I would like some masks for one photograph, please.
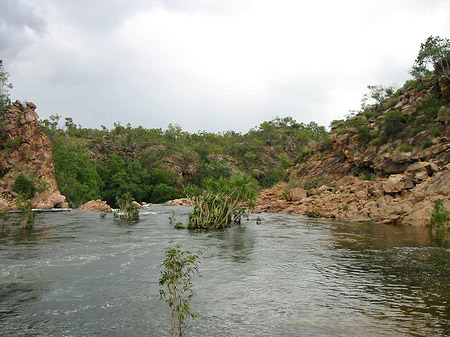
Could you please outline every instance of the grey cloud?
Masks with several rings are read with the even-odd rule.
[[[30,41],[25,32],[26,27],[27,28],[39,34],[44,32],[46,25],[46,21],[38,15],[33,7],[22,1],[10,0],[0,0],[0,49],[2,56],[7,59],[15,57],[26,44]]]

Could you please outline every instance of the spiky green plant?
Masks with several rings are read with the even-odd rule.
[[[193,229],[219,229],[228,227],[237,222],[241,221],[242,216],[248,214],[255,207],[256,191],[254,181],[249,177],[245,175],[238,176],[230,180],[224,179],[212,180],[208,180],[204,182],[205,189],[199,194],[190,197],[194,205],[194,208],[189,217],[188,228]]]

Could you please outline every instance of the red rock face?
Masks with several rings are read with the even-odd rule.
[[[15,199],[17,195],[13,190],[14,183],[17,177],[21,174],[34,181],[35,185],[38,187],[38,191],[31,201],[34,208],[63,208],[68,207],[64,197],[59,191],[57,187],[51,150],[51,144],[49,139],[40,127],[38,120],[38,116],[35,111],[36,107],[33,103],[29,102],[24,105],[19,101],[15,101],[11,106],[2,121],[3,134],[0,140],[0,145],[2,149],[0,155],[0,163],[2,172],[2,176],[0,180],[0,210],[15,209]]]

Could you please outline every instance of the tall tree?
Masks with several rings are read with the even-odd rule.
[[[421,78],[429,71],[428,68],[429,65],[433,66],[435,72],[443,75],[450,80],[450,40],[447,38],[441,38],[438,36],[430,36],[425,42],[421,44],[420,50],[410,73],[417,79]]]
[[[6,110],[7,106],[11,103],[9,90],[13,88],[12,84],[9,81],[9,73],[4,70],[3,64],[3,60],[0,60],[0,113],[4,113]]]

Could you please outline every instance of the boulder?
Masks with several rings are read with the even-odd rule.
[[[112,213],[112,209],[111,208],[106,202],[99,199],[97,200],[92,200],[82,205],[78,208],[78,210],[87,211],[99,211],[108,213]]]
[[[305,189],[298,187],[300,188],[295,188],[288,191],[286,199],[288,200],[286,201],[299,201],[307,197],[307,194]]]
[[[165,205],[174,206],[181,206],[188,207],[193,206],[191,199],[187,198],[181,198],[172,200],[166,202]]]
[[[392,193],[397,193],[402,191],[406,189],[410,189],[414,187],[414,184],[411,178],[406,175],[402,174],[394,174],[389,176],[388,180],[383,183],[382,187],[384,192],[389,194]]]
[[[42,193],[38,193],[35,198],[32,199],[32,203],[35,208],[47,209],[56,208],[68,208],[69,206],[65,199],[65,197],[58,192],[60,191],[49,191]]]
[[[417,162],[408,166],[404,173],[409,177],[416,183],[426,179],[430,176],[432,175],[433,171],[430,163],[428,162]]]

